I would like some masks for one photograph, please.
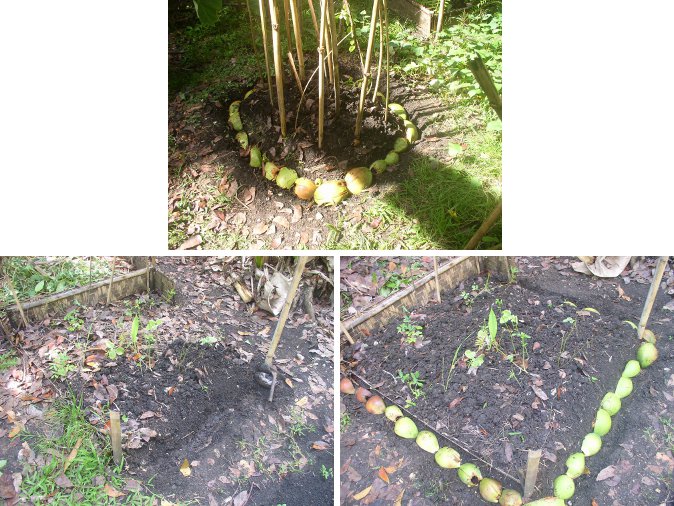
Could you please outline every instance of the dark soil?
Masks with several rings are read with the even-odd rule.
[[[354,371],[390,400],[403,407],[411,400],[417,404],[408,408],[412,415],[438,433],[448,435],[463,457],[480,465],[483,473],[521,490],[519,485],[510,482],[499,470],[519,479],[526,464],[527,449],[544,450],[536,497],[551,495],[553,478],[565,471],[564,462],[569,454],[579,450],[582,438],[591,428],[594,415],[605,392],[613,390],[627,360],[634,358],[638,343],[633,329],[622,321],[638,322],[648,285],[593,278],[569,271],[567,265],[536,267],[523,263],[517,283],[509,284],[490,277],[488,291],[484,290],[486,277],[469,280],[455,291],[443,294],[443,303],[410,309],[413,321],[423,326],[423,341],[415,346],[406,344],[396,329],[399,320],[367,338]],[[673,396],[674,330],[670,313],[661,309],[671,298],[661,292],[656,302],[649,325],[659,337],[660,360],[635,378],[633,394],[623,401],[623,408],[613,420],[613,428],[603,440],[603,450],[588,461],[590,475],[576,480],[575,504],[588,504],[596,497],[600,504],[653,505],[666,502],[674,468],[672,433],[665,425],[674,418]],[[359,472],[376,443],[362,437],[369,432],[392,456],[405,455],[413,462],[404,472],[417,474],[413,482],[403,478],[400,488],[407,488],[406,496],[425,497],[434,503],[475,504],[480,500],[451,474],[449,479],[422,450],[394,436],[389,424],[358,409],[353,400],[347,398],[345,409],[357,419],[353,446],[344,448],[342,459]],[[519,337],[511,341],[501,328],[498,337],[503,352],[486,352],[484,363],[472,372],[463,354],[467,347],[475,349],[476,332],[487,322],[490,306],[500,315],[496,301],[519,317],[519,330],[531,336],[525,373]],[[398,372],[418,372],[424,381],[423,394],[418,400],[398,377]],[[369,475],[367,480],[342,480],[342,497],[344,501],[370,483]],[[613,464],[615,476],[596,482],[597,473]],[[448,372],[458,346],[458,363],[450,381]],[[564,352],[560,350],[562,335],[569,337]],[[644,439],[644,431],[650,427],[656,436]],[[472,291],[468,305],[461,294]],[[619,297],[618,284],[630,300]],[[514,364],[503,356],[514,353]],[[572,323],[567,318],[575,319],[577,331],[572,331]],[[582,311],[589,307],[600,312]]]

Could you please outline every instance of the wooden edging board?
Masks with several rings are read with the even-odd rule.
[[[342,328],[353,335],[355,333],[366,334],[389,323],[392,319],[400,317],[404,312],[403,308],[422,306],[435,298],[435,273],[433,272],[415,281],[408,287],[395,293],[361,314],[343,321]],[[454,259],[438,268],[438,275],[442,290],[451,290],[467,279],[477,275],[481,272],[486,271],[507,275],[512,264],[509,257],[499,256],[482,257],[476,256],[466,256]]]
[[[389,7],[400,16],[409,19],[415,23],[419,32],[426,37],[430,36],[434,32],[437,21],[437,17],[435,12],[412,0],[389,0]]]
[[[109,287],[111,291],[110,300],[118,300],[134,294],[148,292],[148,283],[150,289],[163,293],[176,288],[175,282],[152,266],[148,266],[113,278],[112,285],[109,278],[84,287],[80,287],[30,301],[22,304],[23,311],[29,321],[38,321],[47,318],[50,313],[63,313],[72,307],[76,302],[86,305],[93,305],[106,302]],[[17,328],[22,320],[16,304],[8,304],[1,308],[6,313],[12,325]]]

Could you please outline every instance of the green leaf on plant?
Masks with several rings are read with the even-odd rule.
[[[213,336],[209,336],[201,339],[200,342],[201,345],[212,345],[218,342],[218,341],[217,337]]]
[[[222,8],[222,0],[193,0],[193,1],[197,15],[201,23],[205,25],[211,25],[216,22],[218,13]]]
[[[624,320],[623,323],[625,323],[629,325],[635,330],[637,330],[637,325],[632,322],[628,320]]]
[[[44,280],[40,280],[42,281],[38,282],[34,289],[35,293],[38,293],[42,291],[44,287],[45,283]]]
[[[493,310],[494,309],[490,309],[489,318],[488,324],[490,337],[492,341],[495,339],[497,332],[498,325],[496,316]]]
[[[137,340],[137,338],[139,327],[139,319],[136,315],[133,320],[132,324],[131,333],[131,339],[134,344]]]
[[[7,460],[6,459],[2,459],[1,461],[0,459],[0,470],[2,470],[6,465],[7,464]]]
[[[453,143],[449,143],[447,147],[447,151],[450,156],[456,156],[462,153],[463,151],[463,147],[459,144]]]
[[[489,131],[502,131],[502,121],[500,120],[493,120],[495,121],[490,121],[487,125],[486,130]]]
[[[583,309],[583,311],[594,312],[592,313],[600,314],[598,310],[595,309],[590,307],[587,307]]]

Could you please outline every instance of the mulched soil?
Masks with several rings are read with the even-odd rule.
[[[363,340],[360,349],[347,348],[343,356],[354,365],[353,371],[389,399],[403,408],[410,399],[416,402],[408,411],[436,432],[449,436],[442,444],[458,447],[464,459],[478,463],[484,474],[522,490],[498,470],[520,480],[529,448],[544,450],[535,498],[551,494],[553,478],[565,471],[564,462],[569,454],[578,450],[584,434],[590,431],[593,417],[605,392],[614,389],[626,361],[634,357],[638,343],[633,329],[622,321],[638,322],[648,288],[651,260],[644,260],[623,274],[623,279],[600,279],[578,274],[569,269],[569,259],[522,258],[516,284],[489,278],[489,291],[484,291],[486,277],[468,280],[457,289],[443,294],[443,303],[409,309],[413,320],[423,326],[424,339],[413,346],[404,343],[395,321]],[[666,425],[674,416],[674,328],[671,311],[663,309],[674,292],[674,273],[668,270],[648,325],[659,337],[659,361],[635,378],[633,394],[625,400],[600,453],[587,461],[591,474],[576,480],[575,504],[586,504],[641,505],[664,504],[670,491],[674,460],[672,456],[674,431]],[[455,474],[441,471],[430,457],[413,444],[395,437],[388,421],[368,414],[351,397],[342,400],[342,410],[350,414],[352,423],[342,439],[342,502],[354,504],[353,495],[373,484],[364,504],[389,504],[404,489],[405,504],[443,503],[478,504],[479,496],[459,482]],[[498,313],[497,300],[519,318],[519,330],[531,335],[526,373],[494,351],[486,353],[483,365],[473,371],[463,356],[466,345],[474,349],[475,334],[487,320],[490,306]],[[424,382],[424,396],[416,399],[398,377],[398,371],[418,371]],[[396,466],[388,487],[376,474],[380,466]],[[450,365],[458,345],[462,345],[454,375],[448,380]],[[500,346],[510,354],[513,348],[507,335],[499,334]],[[564,352],[560,350],[562,336],[569,337]],[[468,305],[462,292],[472,292]],[[576,331],[571,331],[570,317],[576,321]]]
[[[243,89],[227,101],[210,101],[191,105],[179,94],[169,104],[169,132],[177,141],[169,156],[169,223],[178,223],[188,238],[183,248],[212,249],[216,248],[291,249],[302,247],[321,249],[325,245],[331,231],[329,225],[343,224],[343,233],[348,235],[350,227],[363,226],[379,234],[386,234],[377,221],[365,217],[369,198],[394,192],[402,181],[410,176],[409,165],[415,156],[426,155],[449,161],[443,140],[452,136],[456,129],[446,108],[423,87],[392,78],[390,102],[401,102],[419,130],[421,138],[408,152],[401,154],[400,163],[375,178],[375,186],[357,196],[352,196],[337,207],[318,207],[311,202],[301,201],[290,192],[265,179],[259,170],[251,168],[234,138],[234,131],[227,126],[229,102],[242,99],[247,90]],[[285,145],[281,142],[278,122],[270,112],[267,92],[258,88],[249,103],[243,102],[241,112],[244,127],[278,164],[283,162],[312,178],[339,179],[349,167],[368,165],[385,156],[402,130],[391,114],[385,125],[381,107],[366,106],[361,146],[352,146],[359,87],[345,85],[350,77],[354,82],[360,78],[358,66],[352,58],[344,57],[342,61],[341,113],[335,120],[333,100],[326,101],[326,124],[323,151],[317,150],[316,133],[317,100],[315,91],[309,90],[305,96],[306,103],[300,115],[297,135],[290,135]],[[285,85],[289,132],[293,132],[298,96],[297,86],[288,77]],[[231,205],[217,202],[219,194],[231,201]],[[311,56],[307,61],[307,68],[316,67]]]
[[[82,396],[92,423],[102,427],[104,406],[109,402],[127,418],[122,425],[130,488],[150,482],[153,491],[172,501],[193,501],[197,504],[332,504],[333,480],[322,477],[322,467],[333,468],[332,291],[307,272],[303,281],[316,283],[314,302],[316,322],[296,309],[290,316],[275,357],[281,375],[272,404],[267,401],[268,392],[253,380],[254,365],[264,357],[277,318],[243,303],[227,280],[230,274],[245,274],[236,262],[204,258],[159,258],[158,267],[177,282],[176,301],[170,304],[156,296],[141,297],[141,330],[148,319],[163,321],[155,331],[157,346],[152,369],[121,358],[114,362],[101,357],[99,370],[87,368],[72,372],[64,383],[52,377],[45,357],[49,349],[58,346],[77,356],[75,344],[87,336],[84,331],[68,332],[58,316],[22,331],[22,348],[30,376],[23,376],[22,365],[2,375],[3,394],[0,401],[6,413],[8,407],[31,429],[48,406],[38,401],[63,395],[69,387]],[[90,350],[96,350],[100,338],[117,339],[122,329],[129,329],[135,299],[81,310],[85,330],[92,324]],[[21,464],[15,459],[22,442],[6,437],[11,427],[5,415],[0,423],[0,454],[11,457],[4,474],[21,473]],[[37,378],[38,387],[29,398],[17,398],[15,388]],[[185,458],[193,465],[189,479],[178,470]],[[212,346],[199,342],[210,335],[219,338]],[[318,494],[307,499],[308,488]]]

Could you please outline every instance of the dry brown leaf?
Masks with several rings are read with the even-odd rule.
[[[450,402],[449,407],[450,409],[454,409],[464,398],[465,397],[457,397]]]
[[[388,474],[390,474],[394,473],[397,469],[397,467],[393,465],[389,466],[384,467],[384,468]]]
[[[601,481],[614,477],[616,474],[616,468],[614,465],[610,465],[601,470],[598,474],[596,478],[596,481]]]
[[[183,476],[187,477],[191,475],[191,470],[190,465],[188,459],[184,459],[184,460],[180,467],[180,471],[183,475]]]
[[[295,404],[300,407],[305,406],[308,402],[308,398],[309,397],[305,396],[303,397],[297,401],[296,402]]]
[[[287,379],[286,377],[285,382],[289,387],[294,388],[293,382],[288,378]]]
[[[260,223],[255,224],[252,230],[253,235],[259,235],[263,234],[268,230],[269,226],[268,224],[260,222]]]
[[[58,487],[65,488],[71,488],[74,486],[70,479],[64,474],[62,472],[54,481],[54,482]]]
[[[283,216],[277,216],[271,221],[276,224],[287,229],[289,228],[290,224],[288,220],[288,219]]]
[[[402,500],[405,490],[406,489],[402,489],[400,493],[396,499],[394,503],[394,506],[401,506],[402,504]]]
[[[540,388],[532,384],[532,388],[537,397],[544,401],[548,400],[548,397],[546,393]]]
[[[139,418],[142,420],[157,416],[155,412],[151,411],[147,411],[143,413],[142,413]]]
[[[8,435],[9,438],[13,438],[19,434],[23,428],[23,426],[21,423],[17,422],[11,430]]]
[[[272,241],[270,245],[270,248],[273,249],[278,249],[281,245],[283,241],[283,238],[279,236],[276,236]]]
[[[378,470],[378,475],[382,480],[388,484],[390,483],[389,477],[384,467],[380,467],[379,472]]]
[[[185,250],[194,248],[198,246],[202,243],[202,237],[198,234],[196,235],[191,237],[182,243],[178,249],[181,250]]]
[[[82,438],[79,438],[68,456],[65,461],[64,464],[63,472],[65,473],[72,462],[76,457],[82,442]]]
[[[252,203],[254,201],[256,192],[256,189],[253,185],[252,187],[248,187],[243,190],[242,193],[242,199],[243,203],[247,205]]]
[[[318,440],[320,441],[317,441],[313,442],[312,447],[313,449],[320,450],[325,450],[329,448],[329,444],[324,441]]]
[[[243,490],[233,498],[233,505],[236,506],[243,506],[248,500],[248,492],[245,490]]]
[[[354,501],[355,500],[360,500],[366,497],[369,493],[372,488],[372,484],[353,496]]]
[[[110,485],[106,483],[104,486],[104,490],[107,495],[112,498],[122,497],[123,496],[127,494],[117,490],[113,487]]]
[[[293,207],[293,214],[291,219],[291,223],[295,223],[299,222],[302,217],[303,213],[302,207],[298,204],[294,204]]]

